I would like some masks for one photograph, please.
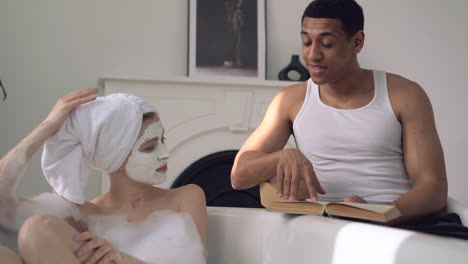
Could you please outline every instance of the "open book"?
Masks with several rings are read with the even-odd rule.
[[[309,200],[291,201],[282,199],[278,196],[276,188],[272,183],[265,182],[265,183],[260,184],[260,189],[261,203],[267,210],[272,211],[283,212],[297,214],[311,214],[329,216],[334,216],[361,219],[378,222],[388,222],[402,215],[395,206],[389,205],[368,204],[362,203],[334,202],[328,202],[318,201],[314,202]]]

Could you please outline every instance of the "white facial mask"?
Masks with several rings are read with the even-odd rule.
[[[128,176],[132,179],[139,182],[155,185],[163,183],[166,178],[168,152],[162,138],[164,129],[160,121],[153,123],[146,128],[143,134],[136,142],[132,150],[125,168]],[[156,137],[160,138],[156,141],[158,142],[148,144],[140,150],[141,145],[150,140]]]

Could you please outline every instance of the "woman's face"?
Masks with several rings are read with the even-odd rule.
[[[129,156],[125,169],[127,173],[128,177],[138,182],[154,185],[162,184],[166,178],[168,153],[164,141],[164,129],[159,119],[156,115],[155,117],[148,119],[143,122],[142,129],[140,136],[137,140]]]

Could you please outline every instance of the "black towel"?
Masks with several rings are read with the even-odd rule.
[[[459,215],[455,213],[448,213],[446,209],[445,209],[440,212],[417,220],[412,221],[397,225],[394,227],[410,230],[442,236],[458,238],[468,240],[468,227],[464,226],[461,221]]]

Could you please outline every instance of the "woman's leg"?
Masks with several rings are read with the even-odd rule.
[[[2,246],[0,246],[0,257],[1,263],[10,264],[21,264],[23,263],[17,254],[10,249]]]
[[[83,243],[73,239],[79,232],[62,219],[52,215],[36,215],[29,218],[22,226],[18,236],[18,250],[22,259],[26,264],[33,263],[73,263],[80,264],[89,257],[89,254],[82,256],[78,258],[74,253],[79,249]]]

